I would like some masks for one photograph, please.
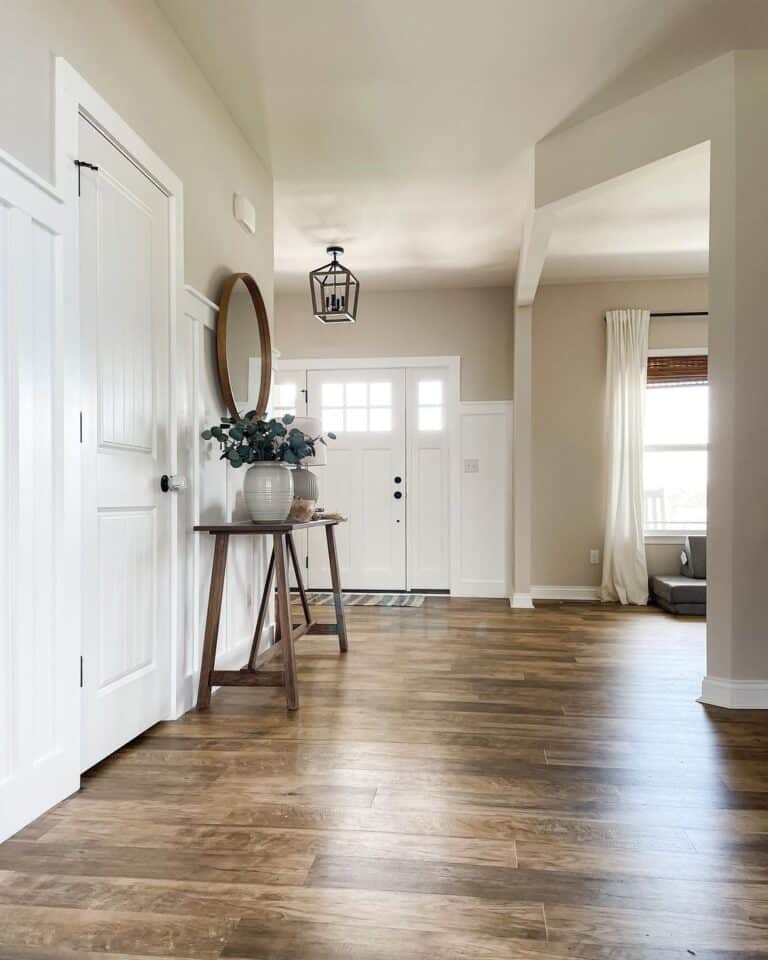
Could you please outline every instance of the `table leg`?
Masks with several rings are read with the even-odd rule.
[[[292,533],[287,533],[287,542],[291,560],[293,565],[296,577],[298,590],[303,610],[305,621],[308,625],[312,622],[311,613],[308,602],[305,588]]]
[[[278,620],[283,648],[283,666],[287,705],[289,710],[296,710],[299,706],[299,699],[297,683],[293,630],[290,613],[290,603],[287,555],[285,536],[276,532],[273,536],[277,585]]]
[[[273,550],[270,557],[269,563],[259,607],[248,664],[248,669],[253,670],[255,661],[258,654],[258,647],[261,639],[271,593],[274,575],[275,555]]]
[[[341,652],[347,652],[348,648],[345,619],[341,589],[340,575],[334,530],[336,526],[332,524],[325,527],[332,585],[337,623],[337,630],[339,642],[339,648]]]
[[[202,654],[197,703],[197,710],[205,710],[210,706],[211,690],[210,676],[214,668],[226,569],[229,534],[216,534],[204,639]]]

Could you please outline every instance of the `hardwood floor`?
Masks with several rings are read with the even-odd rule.
[[[299,643],[300,712],[288,715],[282,689],[223,689],[209,711],[158,726],[89,773],[82,791],[0,847],[0,960],[114,957],[238,958],[252,960],[566,960],[715,960],[768,958],[768,713],[709,709],[695,703],[703,670],[704,624],[654,611],[567,605],[512,612],[503,601],[465,601],[430,598],[422,609],[349,608],[350,652],[340,659],[335,637],[306,638]],[[319,607],[318,619],[332,619],[329,608]]]

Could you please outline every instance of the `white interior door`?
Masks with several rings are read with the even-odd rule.
[[[321,418],[324,431],[336,432],[337,440],[329,441],[327,466],[316,469],[320,486],[320,501],[325,510],[342,512],[349,520],[336,529],[343,587],[348,590],[406,590],[405,378],[403,369],[374,370],[309,370],[307,376],[308,414]],[[308,536],[309,584],[312,588],[329,588],[330,580],[325,537]]]
[[[83,118],[79,121],[81,159],[98,166],[98,171],[81,170],[80,231],[81,372],[83,388],[83,579],[85,595],[83,613],[82,769],[88,768],[169,713],[171,636],[169,627],[170,561],[169,524],[173,495],[161,493],[160,478],[169,468],[169,200],[158,187]]]

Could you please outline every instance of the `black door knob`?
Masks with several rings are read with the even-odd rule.
[[[399,484],[402,482],[402,478],[399,476],[395,476],[394,478],[394,482],[397,484]]]
[[[396,491],[394,494],[394,498],[399,500],[400,499],[402,498],[402,492],[400,491]]]

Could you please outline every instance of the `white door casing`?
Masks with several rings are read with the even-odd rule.
[[[307,375],[308,414],[321,419],[324,431],[336,433],[338,439],[329,441],[328,464],[318,470],[322,506],[326,509],[341,512],[349,521],[339,526],[337,537],[342,582],[347,590],[404,590],[406,586],[406,516],[405,371],[401,369],[359,369],[309,370]],[[309,587],[329,588],[330,574],[324,542],[319,537],[308,537]]]
[[[79,129],[81,157],[99,168],[81,170],[80,225],[81,378],[83,393],[83,581],[86,586],[83,623],[82,766],[85,770],[156,722],[169,716],[171,683],[171,511],[176,508],[174,494],[160,492],[160,479],[171,463],[170,437],[169,348],[171,325],[169,219],[169,197],[83,117]]]

